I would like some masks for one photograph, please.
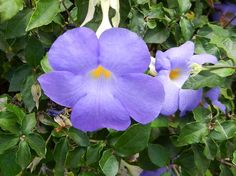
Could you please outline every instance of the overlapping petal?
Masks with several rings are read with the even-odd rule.
[[[82,89],[86,81],[83,77],[76,75],[70,72],[64,71],[55,71],[41,75],[38,79],[39,82],[46,95],[55,102],[61,105],[69,107],[73,107],[79,99],[85,95],[86,94]]]
[[[179,92],[180,88],[176,86],[176,84],[172,82],[169,78],[168,73],[169,75],[168,71],[162,71],[156,78],[163,84],[165,93],[165,99],[161,110],[161,114],[165,115],[169,115],[173,114],[178,110],[179,96]]]
[[[183,116],[186,112],[187,111],[191,111],[199,105],[201,101],[202,97],[202,89],[195,90],[187,89],[180,89],[179,96],[179,109],[181,112],[181,116]]]
[[[156,118],[159,114],[161,109],[162,103],[164,99],[164,91],[163,87],[159,81],[155,78],[142,74],[129,74],[119,78],[116,85],[117,89],[115,95],[126,109],[129,113],[132,118],[138,122],[145,124],[150,122]]]
[[[81,27],[82,28],[77,28],[70,30],[69,30],[59,37],[57,39],[53,44],[50,49],[48,53],[49,62],[53,69],[57,71],[67,71],[72,72],[76,74],[81,73],[85,73],[94,68],[97,67],[98,61],[99,50],[98,41],[96,34],[91,30],[87,28]]]
[[[217,62],[217,58],[215,56],[208,54],[201,54],[197,55],[193,55],[190,60],[191,63],[196,63],[201,65],[207,63],[216,64]]]
[[[150,55],[147,47],[144,41],[134,33],[126,29],[120,28],[112,28],[102,33],[99,39],[100,51],[100,56],[99,58],[100,64],[107,68],[113,72],[120,75],[130,73],[142,73],[146,71],[150,62]]]

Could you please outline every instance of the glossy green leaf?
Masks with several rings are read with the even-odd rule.
[[[205,122],[209,120],[211,116],[211,114],[210,110],[207,109],[203,107],[198,107],[193,110],[194,119],[198,122]]]
[[[115,156],[113,154],[111,149],[109,150],[104,151],[102,156],[99,162],[99,165],[101,169],[106,176],[116,176],[118,172],[119,168],[119,163]]]
[[[180,25],[181,31],[183,36],[185,40],[190,40],[192,37],[194,30],[193,26],[190,20],[189,20],[185,18],[181,18],[179,23]]]
[[[146,147],[147,147],[151,129],[150,125],[143,125],[135,124],[133,125],[121,135],[117,141],[114,146],[117,151],[118,152],[123,155],[128,156],[136,153],[141,151]]]
[[[30,147],[36,152],[38,156],[43,157],[45,157],[46,152],[46,148],[45,141],[39,134],[33,133],[35,134],[30,134],[26,136],[26,140]]]
[[[1,142],[0,143],[0,154],[3,154],[6,150],[10,149],[15,146],[18,142],[19,141],[19,137],[11,135],[6,135],[6,134],[4,135],[0,135]]]
[[[18,13],[23,7],[23,2],[25,1],[21,0],[0,0],[0,23],[2,22],[10,19]]]
[[[49,0],[51,1],[45,0],[39,0],[36,6],[36,8],[33,13],[27,26],[26,31],[28,31],[35,28],[45,25],[46,25],[52,22],[53,18],[60,12],[60,1],[56,0]]]
[[[18,120],[14,113],[10,112],[0,112],[0,128],[5,131],[8,131],[14,134],[19,134],[20,131],[19,128]]]
[[[165,42],[168,38],[170,34],[168,30],[163,26],[161,25],[162,26],[158,26],[154,29],[151,29],[147,30],[147,31],[144,37],[145,42],[150,43],[155,43],[157,44]]]
[[[215,157],[217,153],[218,147],[217,143],[210,138],[207,139],[203,142],[205,142],[204,155],[210,160],[214,160]]]
[[[98,161],[100,157],[101,152],[104,146],[103,144],[94,144],[96,145],[92,145],[88,146],[86,154],[86,164],[89,165]]]
[[[180,134],[178,138],[178,142],[182,143],[184,145],[190,144],[197,143],[201,142],[203,137],[205,137],[208,133],[208,131],[207,124],[198,122],[193,122],[185,125],[181,130]]]
[[[27,134],[31,133],[32,129],[35,128],[37,122],[36,120],[35,113],[33,113],[26,115],[26,116],[23,121],[22,124],[22,129],[25,134]]]
[[[149,157],[152,162],[153,163],[158,166],[161,167],[167,166],[168,165],[170,161],[170,157],[168,153],[168,150],[163,147],[162,145],[156,144],[149,144],[148,147],[148,153]]]
[[[83,148],[79,147],[73,150],[74,151],[69,151],[66,157],[66,161],[65,163],[67,164],[65,164],[67,168],[77,168],[81,166],[82,165],[84,165],[85,161],[85,156],[86,150]]]
[[[177,0],[179,8],[179,12],[181,13],[185,13],[186,12],[190,9],[191,5],[191,1],[189,0]]]
[[[20,165],[22,169],[26,168],[29,164],[31,160],[31,155],[30,148],[26,141],[21,141],[19,144],[18,151],[17,149],[16,156],[16,162]]]
[[[83,132],[79,130],[74,128],[70,128],[68,132],[68,136],[75,142],[79,145],[82,146],[88,146],[89,144],[89,139],[86,133]]]

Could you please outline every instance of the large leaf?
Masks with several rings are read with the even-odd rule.
[[[23,2],[25,1],[21,0],[0,0],[0,23],[4,21],[8,20],[17,14],[19,10],[21,10],[23,7]]]
[[[35,117],[35,113],[33,113],[26,115],[26,116],[23,121],[22,124],[22,131],[26,134],[32,133],[31,132],[31,130],[35,127],[37,122]]]
[[[36,152],[38,156],[43,157],[45,156],[46,152],[46,148],[44,139],[38,134],[34,133],[35,134],[30,134],[26,136],[26,140],[30,147]]]
[[[26,168],[29,164],[31,160],[31,155],[30,148],[26,141],[21,141],[19,145],[18,149],[16,153],[16,159],[17,163],[21,166],[22,169]]]
[[[104,151],[102,157],[99,162],[99,165],[101,169],[106,176],[116,176],[118,172],[119,167],[119,163],[116,158],[112,153],[112,150],[111,149]]]
[[[203,137],[205,137],[208,133],[208,131],[207,124],[198,122],[193,122],[185,125],[181,130],[180,134],[178,138],[178,142],[182,143],[179,145],[185,145],[190,144],[197,143],[201,142]]]
[[[17,122],[18,120],[14,113],[10,112],[0,112],[0,128],[3,130],[8,131],[15,134],[19,134],[19,124]]]
[[[148,153],[149,157],[152,162],[153,163],[158,166],[161,167],[168,165],[170,161],[170,157],[166,148],[165,149],[162,145],[156,144],[149,144],[148,149]]]
[[[117,151],[122,155],[128,156],[136,153],[141,151],[146,147],[147,147],[151,129],[150,125],[143,125],[135,124],[132,126],[126,131],[121,135],[117,141],[114,146]]]
[[[27,26],[26,30],[28,31],[35,28],[45,25],[46,25],[52,22],[54,17],[60,12],[60,1],[56,0],[39,0],[36,6],[36,8],[33,13]]]
[[[3,134],[5,135],[0,135],[1,142],[0,143],[0,154],[2,154],[7,150],[13,147],[18,143],[19,139],[19,137],[11,135],[9,135]]]

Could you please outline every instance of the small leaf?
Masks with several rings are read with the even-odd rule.
[[[103,144],[98,144],[94,145],[88,146],[86,154],[86,164],[89,165],[98,161],[100,157],[100,154],[104,146]]]
[[[128,156],[136,153],[142,151],[146,146],[147,148],[149,138],[150,136],[151,129],[150,125],[145,125],[135,124],[133,125],[121,135],[117,141],[114,146],[117,151],[118,152],[123,155]]]
[[[180,15],[181,14],[187,12],[189,10],[191,6],[191,4],[190,0],[177,0],[179,8]]]
[[[151,123],[151,127],[153,128],[168,127],[168,119],[166,117],[162,116],[161,116],[157,118]]]
[[[85,162],[85,154],[86,150],[83,148],[80,147],[73,150],[74,151],[69,151],[66,157],[66,168],[77,168],[84,164]]]
[[[192,37],[194,30],[193,26],[191,22],[190,20],[189,22],[189,20],[185,18],[181,18],[179,24],[180,22],[180,26],[182,34],[185,40],[190,40]]]
[[[148,149],[148,153],[149,157],[152,162],[153,163],[158,166],[161,167],[168,165],[170,161],[170,157],[167,150],[162,146],[158,144],[149,144]]]
[[[119,163],[114,155],[112,154],[112,150],[110,149],[105,151],[104,150],[102,157],[99,162],[99,165],[101,169],[106,176],[116,176],[118,172],[119,168]]]
[[[39,134],[33,133],[35,134],[30,134],[26,136],[26,140],[29,145],[37,154],[37,155],[41,157],[45,157],[46,149],[45,141],[44,140]]]
[[[39,27],[45,25],[46,25],[52,22],[53,18],[60,12],[60,1],[58,0],[49,0],[51,1],[45,0],[39,0],[36,5],[36,8],[33,13],[27,26],[26,31],[28,31],[37,27]]]
[[[89,145],[89,139],[87,135],[85,135],[87,134],[79,130],[74,128],[70,128],[68,134],[68,135],[72,140],[78,144],[78,145],[83,146],[85,147]]]
[[[158,44],[165,42],[168,38],[170,34],[168,30],[167,30],[165,26],[161,25],[155,28],[156,29],[151,29],[147,30],[147,32],[145,34],[144,38],[145,42],[149,43],[153,43]]]
[[[15,134],[19,134],[19,124],[17,122],[18,120],[14,113],[10,112],[0,112],[0,128],[2,128],[2,130],[11,132],[11,133]]]
[[[22,120],[24,119],[26,114],[25,113],[22,109],[16,106],[11,104],[8,104],[6,105],[7,111],[14,113],[18,119],[18,121],[21,125]]]
[[[25,1],[21,0],[0,0],[0,23],[2,22],[10,19],[17,14],[19,10],[23,9],[23,2]]]
[[[232,163],[236,165],[236,150],[233,152],[233,156]]]
[[[198,122],[204,122],[208,121],[211,116],[211,114],[210,110],[207,109],[202,107],[198,107],[193,110],[194,119]]]
[[[16,153],[16,161],[21,167],[23,169],[27,167],[31,161],[31,155],[30,148],[27,143],[26,141],[21,141],[19,145],[18,149]]]
[[[47,73],[51,71],[52,71],[52,69],[50,65],[49,66],[48,57],[46,54],[41,61],[40,63],[42,68],[45,73]]]
[[[218,147],[218,146],[211,138],[207,138],[205,141],[204,155],[210,160],[214,160],[215,157],[217,153]]]
[[[180,134],[178,138],[178,142],[179,142],[183,145],[191,144],[196,143],[197,143],[201,142],[203,137],[205,137],[208,133],[208,129],[206,124],[204,123],[197,122],[193,122],[185,125],[181,130]]]
[[[26,116],[23,121],[22,124],[22,129],[25,134],[27,134],[31,133],[32,129],[35,127],[37,122],[35,117],[35,113],[33,113],[26,115]]]

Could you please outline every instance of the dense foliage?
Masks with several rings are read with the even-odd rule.
[[[210,175],[230,176],[236,175],[236,126],[235,103],[236,31],[234,26],[230,24],[235,17],[231,20],[213,21],[212,17],[215,11],[213,0],[120,0],[120,13],[121,19],[119,27],[124,27],[138,34],[147,44],[153,57],[158,50],[164,51],[172,47],[179,46],[189,40],[195,42],[195,54],[208,53],[216,56],[220,60],[217,64],[204,66],[200,73],[192,76],[185,82],[183,89],[195,89],[204,88],[204,93],[214,87],[220,87],[220,101],[225,105],[227,110],[224,114],[206,98],[207,103],[211,104],[207,109],[201,105],[181,118],[178,112],[170,116],[160,116],[151,123],[144,126],[133,121],[132,125],[125,131],[118,131],[107,129],[86,133],[71,127],[70,116],[71,109],[59,106],[47,98],[43,93],[37,80],[40,75],[51,70],[47,58],[47,52],[57,37],[67,30],[81,25],[87,14],[89,0],[0,0],[0,122],[0,176],[31,175],[64,175],[71,176],[75,175],[86,176],[104,175],[109,176],[122,175],[138,176],[142,170],[155,170],[163,167],[167,168],[162,175],[191,176]],[[95,10],[95,14],[93,18],[86,26],[96,31],[102,20],[102,12],[99,4]],[[115,16],[115,10],[110,10],[110,17]]]

